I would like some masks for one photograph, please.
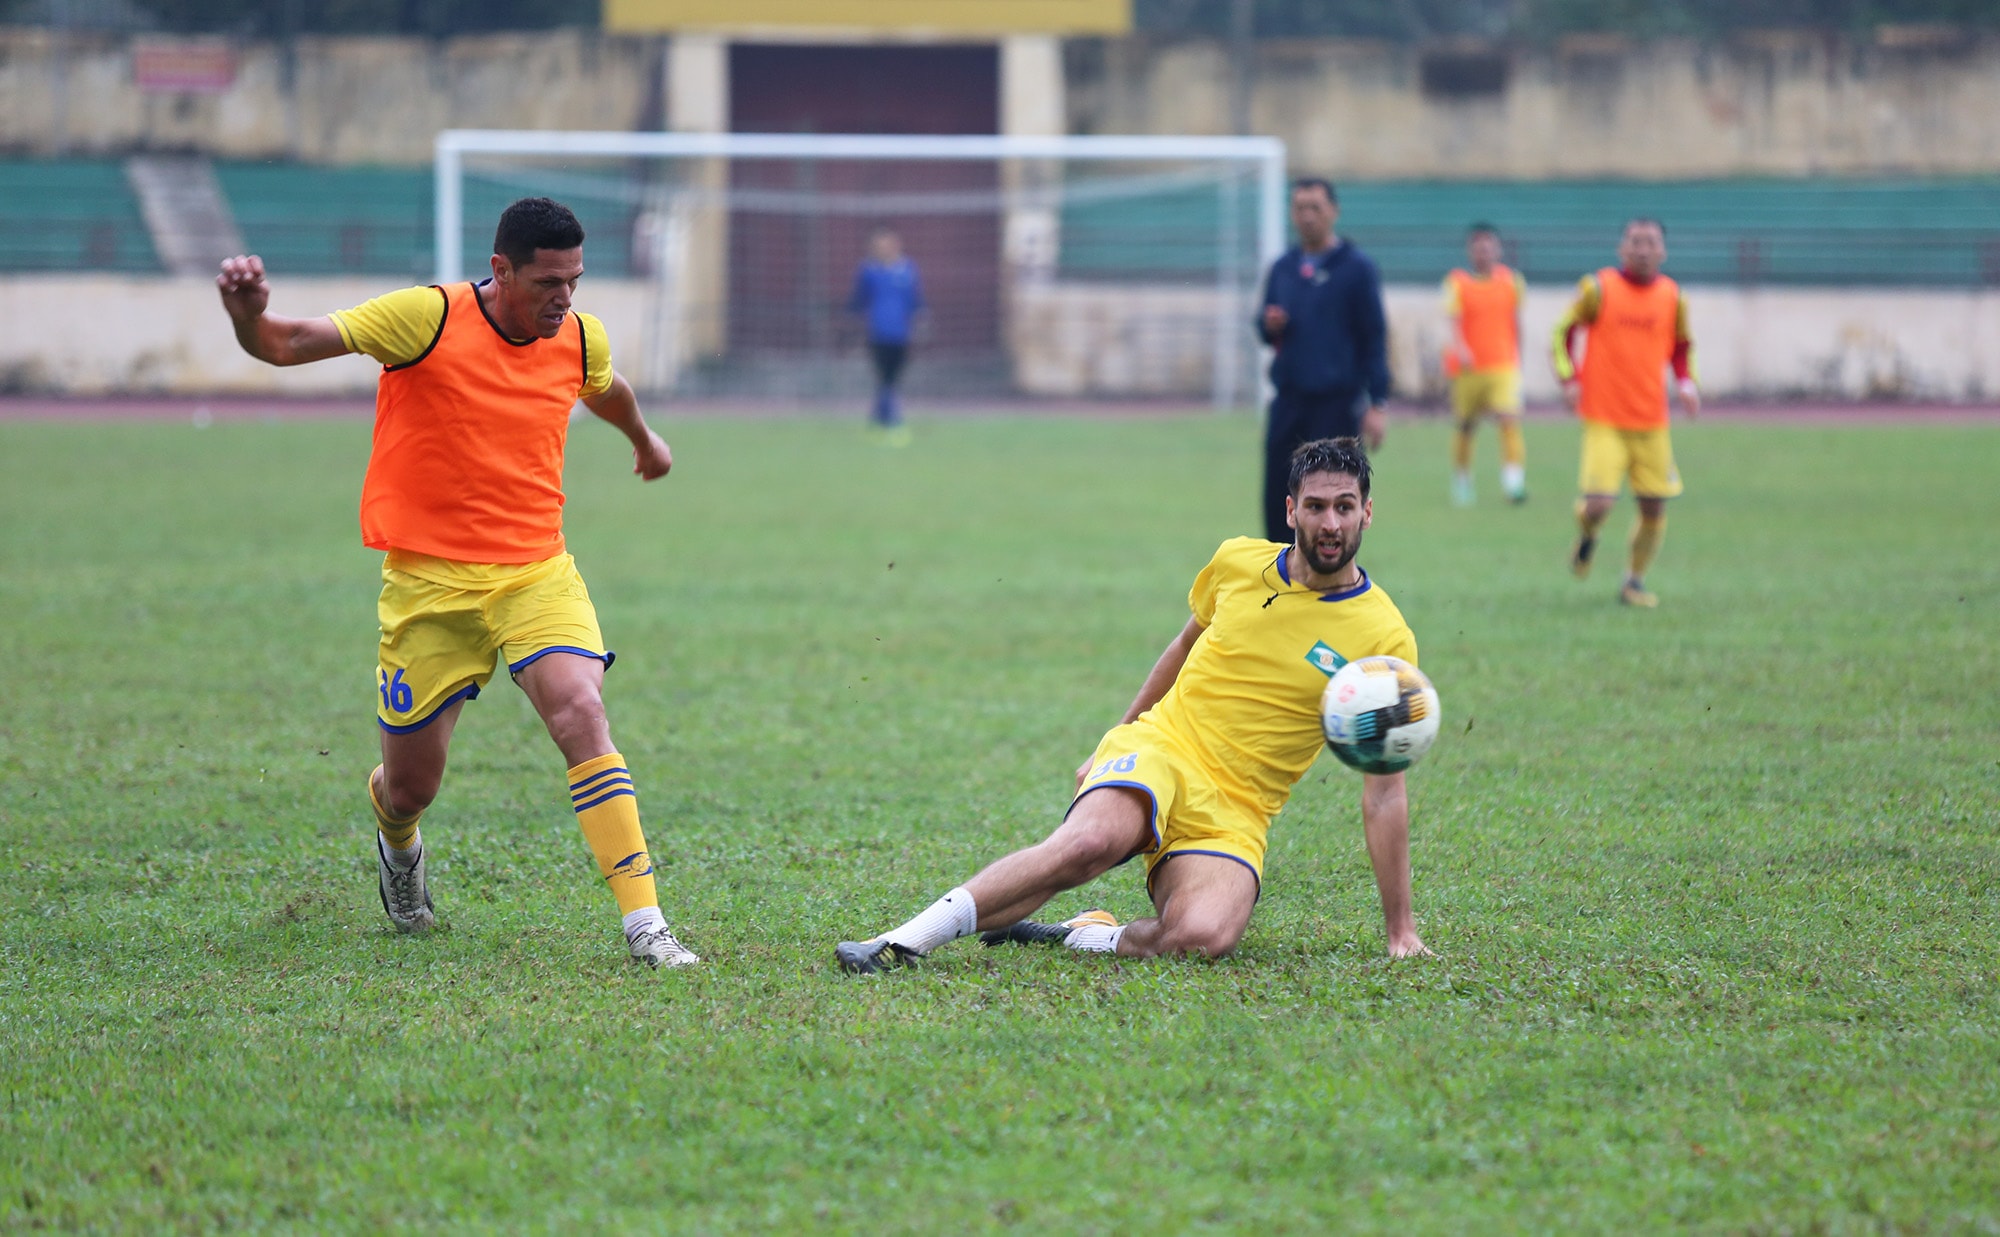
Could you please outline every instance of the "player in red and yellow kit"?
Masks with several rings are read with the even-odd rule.
[[[1552,359],[1567,402],[1581,416],[1583,431],[1578,505],[1579,535],[1571,554],[1572,571],[1580,580],[1589,573],[1600,528],[1628,479],[1639,508],[1619,597],[1625,604],[1651,608],[1659,601],[1644,585],[1644,575],[1665,537],[1665,502],[1683,491],[1671,449],[1665,372],[1671,367],[1686,415],[1698,417],[1701,400],[1693,375],[1687,306],[1676,282],[1660,273],[1666,256],[1663,226],[1656,219],[1640,218],[1627,222],[1618,249],[1620,265],[1582,278],[1575,303],[1556,325]],[[1578,342],[1585,345],[1580,365],[1575,357]]]
[[[673,463],[668,446],[645,422],[630,384],[612,368],[604,330],[595,317],[572,310],[571,298],[583,270],[583,229],[566,206],[532,197],[510,205],[498,221],[489,280],[405,289],[325,317],[302,319],[272,315],[262,261],[253,255],[226,259],[216,282],[242,348],[265,362],[286,367],[359,351],[381,362],[373,445],[359,508],[363,542],[385,552],[376,684],[382,756],[366,787],[377,826],[378,885],[384,909],[397,929],[421,933],[436,923],[419,820],[439,792],[454,724],[503,659],[568,762],[572,808],[620,908],[628,951],[637,962],[682,966],[700,961],[671,933],[660,910],[632,777],[612,742],[602,699],[603,673],[611,663],[586,588],[563,544],[561,471],[571,411],[579,400],[631,440],[636,474],[648,482],[665,475]]]
[[[1169,954],[1226,955],[1239,943],[1258,898],[1269,825],[1323,746],[1318,704],[1327,681],[1348,660],[1387,653],[1415,663],[1417,643],[1397,608],[1354,559],[1372,517],[1369,464],[1356,439],[1315,439],[1294,451],[1287,510],[1295,535],[1291,545],[1244,537],[1224,542],[1197,577],[1188,598],[1193,616],[1161,655],[1124,717],[1076,773],[1078,792],[1063,823],[1044,842],[996,861],[909,921],[875,938],[838,944],[836,959],[849,972],[872,973],[902,965],[949,941],[983,930],[985,942],[1059,942],[1073,949],[1141,957]],[[1392,957],[1428,953],[1412,922],[1405,775],[1364,775],[1360,809]],[[1142,854],[1156,915],[1121,926],[1105,911],[1088,911],[1061,924],[1033,924],[1024,918],[1055,896]]]
[[[1525,295],[1523,277],[1500,262],[1501,240],[1493,225],[1481,223],[1471,227],[1467,241],[1468,269],[1453,269],[1443,281],[1443,306],[1452,331],[1443,362],[1452,382],[1452,405],[1457,427],[1452,442],[1452,496],[1457,505],[1470,506],[1476,497],[1471,472],[1474,434],[1481,416],[1492,414],[1501,445],[1501,485],[1510,502],[1525,502],[1525,444],[1521,426],[1520,314]]]

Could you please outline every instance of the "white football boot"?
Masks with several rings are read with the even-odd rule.
[[[424,933],[435,927],[434,909],[427,887],[426,861],[420,843],[415,863],[406,867],[390,859],[386,844],[378,832],[376,836],[380,898],[385,912],[398,930],[407,933]]]

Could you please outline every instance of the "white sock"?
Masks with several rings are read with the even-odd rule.
[[[978,917],[972,896],[962,887],[954,889],[911,920],[885,934],[882,938],[919,954],[925,954],[943,944],[973,934],[977,927]]]
[[[660,929],[666,926],[661,910],[655,906],[639,908],[623,916],[622,924],[624,934],[628,941],[642,932]]]
[[[1510,493],[1518,492],[1525,487],[1525,471],[1524,466],[1516,464],[1503,464],[1501,468],[1501,477],[1503,488]]]
[[[1110,926],[1098,924],[1086,924],[1073,929],[1064,940],[1064,945],[1069,948],[1086,952],[1116,953],[1118,944],[1127,926]]]
[[[417,829],[412,834],[408,848],[400,849],[389,845],[385,839],[381,839],[381,847],[392,865],[404,870],[414,867],[423,854],[421,830]]]

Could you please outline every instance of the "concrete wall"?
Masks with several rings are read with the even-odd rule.
[[[1695,287],[1688,289],[1700,376],[1709,396],[1992,400],[2000,397],[2000,292],[1779,290]],[[372,390],[378,367],[354,356],[284,371],[262,366],[239,351],[209,281],[101,276],[51,276],[0,279],[0,299],[31,307],[0,340],[0,390],[88,395],[110,393],[361,394]],[[1215,358],[1232,354],[1215,348],[1216,296],[1184,288],[1106,290],[1086,285],[1048,284],[1019,292],[1012,338],[1017,382],[1028,392],[1056,396],[1171,396],[1206,402],[1213,390]],[[666,377],[670,356],[650,338],[661,311],[642,282],[603,280],[588,285],[578,305],[605,320],[617,367],[643,389]],[[1392,338],[1392,365],[1399,397],[1436,399],[1443,391],[1438,366],[1446,329],[1432,286],[1392,286],[1386,291]],[[273,311],[303,317],[350,306],[386,289],[378,280],[296,279],[274,284]],[[1525,308],[1527,393],[1533,400],[1551,401],[1556,393],[1545,359],[1546,342],[1571,290],[1535,286]]]
[[[1853,42],[1814,33],[1766,33],[1712,46],[1674,40],[1633,45],[1604,35],[1544,49],[1450,49],[1338,40],[1263,43],[1255,52],[1251,129],[1284,138],[1293,167],[1356,178],[1544,178],[1609,176],[1666,179],[1756,174],[1971,173],[2000,171],[2000,39],[1904,29]],[[1230,74],[1227,47],[1211,42],[1134,40],[1074,41],[1067,54],[1071,132],[1209,134],[1228,132]],[[1425,70],[1453,52],[1498,55],[1505,85],[1498,93],[1450,98],[1424,89]]]
[[[1764,33],[1713,45],[1668,41],[1634,44],[1599,36],[1541,49],[1456,49],[1331,40],[1263,43],[1254,54],[1253,129],[1285,139],[1295,167],[1346,177],[1703,177],[1742,174],[1963,174],[2000,170],[2000,37],[1900,28],[1855,40],[1805,33]],[[452,39],[303,38],[292,55],[276,43],[238,43],[235,84],[218,95],[141,94],[134,83],[129,38],[0,28],[0,149],[42,154],[191,149],[224,157],[419,164],[429,162],[433,133],[444,127],[607,128],[726,128],[726,81],[717,75],[728,33],[626,38],[576,30]],[[1221,42],[1075,39],[1017,38],[1002,40],[1007,132],[1222,133],[1229,127],[1229,56]],[[1505,60],[1499,93],[1448,99],[1423,86],[1443,55],[1492,52]]]
[[[134,150],[190,150],[230,159],[284,158],[341,163],[428,164],[436,131],[453,127],[611,129],[658,126],[657,84],[662,58],[660,39],[609,36],[576,30],[431,41],[411,38],[304,37],[292,56],[276,42],[236,43],[237,69],[232,87],[217,95],[141,93],[133,78],[133,40],[123,36],[70,33],[60,37],[45,29],[0,28],[0,148],[36,154],[122,153]]]

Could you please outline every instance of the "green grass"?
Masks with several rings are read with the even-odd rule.
[[[1530,506],[1480,509],[1446,507],[1441,427],[1400,423],[1383,457],[1364,561],[1403,607],[1446,705],[1447,732],[1412,780],[1416,903],[1435,961],[1387,962],[1349,773],[1322,761],[1275,826],[1264,901],[1235,959],[1147,964],[957,945],[917,971],[862,982],[833,972],[830,945],[889,925],[1059,818],[1073,771],[1183,620],[1186,585],[1221,537],[1249,530],[1257,443],[1248,420],[990,419],[925,423],[908,451],[873,450],[845,422],[664,420],[680,462],[668,482],[639,486],[614,433],[583,424],[572,439],[570,537],[620,659],[608,682],[614,728],[638,778],[669,917],[710,961],[692,975],[635,972],[567,807],[562,765],[518,692],[497,686],[467,710],[442,799],[425,821],[443,930],[420,941],[389,933],[376,903],[361,782],[371,764],[375,565],[352,531],[369,427],[359,422],[0,426],[0,1142],[0,1228],[370,1230],[1242,1232],[1559,1230],[2000,1231],[2000,569],[1995,429],[1687,426],[1677,442],[1686,476],[1648,614],[1613,605],[1615,553],[1585,586],[1564,573],[1574,431],[1534,422]],[[1130,868],[1055,904],[1144,911]]]

